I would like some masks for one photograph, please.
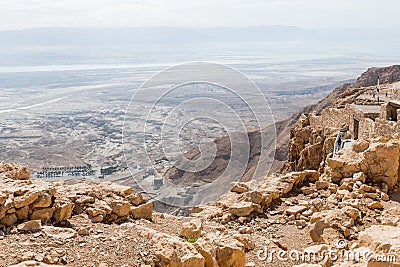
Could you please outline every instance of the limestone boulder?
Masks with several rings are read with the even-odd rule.
[[[56,203],[54,205],[54,212],[53,217],[55,221],[56,222],[60,222],[68,219],[71,218],[74,207],[74,204],[67,199],[57,199]]]
[[[154,252],[156,259],[156,265],[158,266],[167,267],[171,267],[180,266],[180,261],[176,251],[175,250],[174,246],[166,239],[160,239],[155,246],[155,252]]]
[[[243,201],[241,202],[235,203],[229,207],[229,213],[230,213],[235,216],[240,217],[245,217],[250,215],[254,210],[254,204],[251,202],[247,202]]]
[[[38,231],[42,229],[42,225],[40,220],[32,220],[30,221],[29,221],[19,224],[17,227],[18,230],[23,232],[27,232]]]
[[[18,219],[15,213],[10,213],[12,214],[6,214],[0,221],[0,223],[6,226],[11,226],[16,223],[17,223]]]
[[[196,247],[192,244],[178,239],[173,237],[167,238],[161,238],[156,242],[155,246],[156,266],[167,266],[171,267],[180,266],[197,267],[201,267],[205,266],[205,260],[203,256],[197,251]]]
[[[16,209],[16,212],[15,212],[18,219],[20,221],[26,220],[28,218],[30,209],[29,206],[26,206],[19,209]]]
[[[141,218],[149,220],[152,218],[153,207],[153,203],[151,202],[147,202],[149,203],[146,203],[136,207],[135,206],[131,206],[130,211],[130,215],[135,219],[141,219]]]
[[[201,220],[196,218],[197,219],[192,219],[188,222],[183,223],[182,226],[180,233],[180,236],[184,238],[194,238],[192,237],[198,238],[201,236],[201,232],[203,227],[202,225],[202,221]]]
[[[295,215],[303,212],[307,210],[308,208],[307,206],[301,205],[297,205],[295,206],[289,207],[286,211],[287,214],[292,215],[292,214]]]
[[[30,216],[30,219],[33,220],[41,220],[42,223],[47,223],[52,217],[54,212],[54,208],[52,207],[50,208],[46,208],[34,210]]]
[[[243,267],[245,264],[246,258],[245,260],[245,255],[244,246],[242,243],[235,239],[225,239],[223,242],[219,241],[216,255],[217,261],[220,267]]]
[[[109,205],[111,208],[113,213],[117,215],[118,217],[122,217],[128,215],[130,211],[131,206],[129,202],[119,199],[111,199],[113,200],[109,201]]]
[[[15,197],[14,200],[14,207],[18,209],[29,205],[31,204],[38,199],[39,193],[37,192],[28,192],[20,196]]]
[[[201,238],[195,242],[194,245],[203,257],[204,257],[205,261],[205,267],[219,267],[219,265],[216,258],[216,250],[214,246],[208,241],[204,239]]]

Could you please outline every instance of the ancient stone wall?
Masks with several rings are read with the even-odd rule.
[[[350,114],[355,112],[352,109],[350,113],[348,107],[347,107],[343,109],[336,109],[332,108],[326,109],[318,116],[311,114],[310,117],[310,125],[314,128],[320,127],[321,128],[330,128],[328,127],[340,129],[343,124],[349,125],[351,120],[351,116]]]

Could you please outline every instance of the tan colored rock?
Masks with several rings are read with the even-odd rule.
[[[30,178],[30,171],[28,167],[24,166],[17,165],[13,163],[0,163],[0,174],[2,174],[7,177],[16,180],[29,180]]]
[[[0,205],[0,219],[4,218],[4,217],[8,211],[14,208],[14,203],[12,199],[9,198],[8,197],[3,205]]]
[[[343,208],[342,211],[347,215],[354,220],[356,220],[360,218],[361,218],[361,213],[358,209],[351,207],[347,206]]]
[[[0,221],[0,223],[6,226],[10,226],[16,223],[18,219],[17,218],[16,214],[14,213],[10,213],[12,214],[6,214]]]
[[[242,243],[245,249],[245,251],[249,251],[254,249],[255,248],[255,244],[251,238],[252,237],[248,234],[234,234],[233,237],[235,239],[241,243]]]
[[[291,215],[292,214],[296,215],[297,214],[301,213],[307,210],[309,208],[306,206],[299,205],[290,207],[286,210],[286,213]]]
[[[254,210],[254,205],[252,202],[248,202],[242,201],[243,202],[234,203],[234,204],[230,206],[228,211],[233,215],[240,217],[244,217],[250,215]]]
[[[363,172],[360,172],[353,174],[353,180],[356,181],[360,181],[361,183],[365,183],[367,178],[367,177]]]
[[[251,192],[246,192],[241,195],[238,200],[240,201],[251,202],[255,204],[260,204],[264,202],[262,201],[266,201],[263,203],[265,203],[269,200],[265,199],[270,195],[266,196],[266,194],[263,195],[261,192],[257,191],[249,191]]]
[[[296,223],[295,221],[297,227],[302,228],[306,226],[307,225],[307,221],[302,219],[298,220],[296,220]]]
[[[365,177],[356,177],[361,172],[367,175],[368,180],[378,183],[385,183],[390,190],[396,183],[398,179],[399,168],[400,144],[399,140],[388,138],[377,138],[370,141],[368,148],[364,152],[353,148],[342,151],[336,159],[327,159],[327,164],[331,173],[339,173],[344,177],[352,177],[361,181],[363,181]]]
[[[168,238],[164,237],[159,237],[155,246],[156,266],[168,266],[172,267],[177,266],[200,267],[205,266],[205,258],[199,253],[194,245],[190,243],[181,241],[172,237]]]
[[[27,219],[29,215],[29,206],[26,206],[16,210],[16,212],[15,212],[17,217],[19,221],[22,221]]]
[[[262,193],[263,200],[261,204],[263,207],[267,207],[271,204],[274,199],[274,196],[272,194],[266,193]]]
[[[373,209],[383,209],[383,205],[378,201],[373,201],[375,202],[370,202],[372,203],[368,204],[368,208]]]
[[[376,193],[364,193],[363,196],[365,198],[370,198],[375,200],[379,200],[380,198],[380,194]]]
[[[84,227],[81,227],[77,230],[77,234],[81,236],[85,236],[90,235],[90,230],[88,228]]]
[[[60,222],[68,219],[71,218],[74,207],[74,204],[70,202],[68,201],[70,200],[57,200],[54,206],[55,210],[54,211],[53,217],[56,222]]]
[[[1,192],[0,190],[0,206],[4,204],[5,203],[7,198],[8,198],[8,196],[5,192]]]
[[[400,226],[400,208],[396,207],[393,207],[389,209],[385,209],[382,213],[382,224],[387,225],[396,226]]]
[[[205,267],[219,267],[216,257],[216,252],[214,246],[209,242],[201,238],[200,238],[194,245],[204,258],[205,260]]]
[[[119,196],[124,197],[125,197],[133,193],[133,191],[134,191],[132,187],[119,184],[106,181],[107,182],[103,182],[98,185],[102,190],[107,192],[111,192]]]
[[[303,172],[305,175],[305,180],[309,182],[315,182],[319,180],[321,174],[319,174],[321,173],[315,170],[304,170]]]
[[[231,192],[240,193],[244,193],[249,191],[249,188],[247,184],[239,182],[237,182],[232,184]]]
[[[33,209],[40,208],[46,208],[51,206],[52,204],[52,196],[49,194],[45,193],[41,193],[37,196],[39,197],[33,202],[31,206]]]
[[[87,214],[92,217],[96,217],[100,215],[105,216],[106,216],[106,211],[102,209],[90,207],[91,208],[87,208],[86,211]]]
[[[96,202],[94,206],[98,209],[100,209],[104,211],[105,211],[106,215],[107,215],[111,214],[113,210],[107,202],[103,200],[96,200]]]
[[[133,218],[137,219],[141,219],[141,218],[150,220],[152,217],[153,208],[153,204],[152,202],[148,202],[148,203],[135,207],[132,206],[130,209],[130,214]]]
[[[102,222],[106,217],[106,215],[99,214],[101,215],[93,216],[89,216],[89,219],[92,221],[90,222],[97,223]]]
[[[47,223],[52,218],[54,210],[54,208],[42,208],[44,209],[40,209],[34,210],[30,216],[30,219],[33,220],[41,220],[43,224],[44,223]]]
[[[318,190],[327,189],[330,185],[330,183],[326,181],[318,181],[314,184],[316,185],[316,189]]]
[[[143,204],[145,204],[147,202],[145,198],[144,198],[142,194],[132,194],[127,197],[127,198],[130,202],[132,205],[137,206]]]
[[[130,211],[131,206],[129,203],[129,202],[118,200],[114,200],[110,202],[110,207],[112,208],[112,212],[118,216],[118,217],[122,217],[128,215]]]
[[[357,153],[363,152],[368,149],[369,145],[369,142],[366,140],[360,139],[362,140],[356,140],[353,144],[353,150]]]
[[[166,239],[162,239],[155,245],[155,249],[154,253],[156,258],[156,265],[158,266],[167,267],[171,267],[180,266],[180,261],[176,251],[175,250],[174,246]]]
[[[309,195],[313,194],[316,190],[315,188],[305,186],[301,188],[300,187],[300,191],[305,195]]]
[[[69,239],[75,237],[77,233],[76,232],[74,229],[68,228],[57,227],[49,226],[43,226],[42,229],[45,234],[49,237],[55,239],[60,239],[64,240],[65,239]]]
[[[75,204],[80,205],[87,204],[91,204],[95,203],[95,198],[91,196],[85,195],[80,195],[82,196],[71,197],[71,199]]]
[[[335,170],[333,169],[338,169],[343,167],[344,166],[346,162],[343,160],[341,160],[337,158],[328,158],[326,161],[328,166],[332,169]]]
[[[227,240],[223,243],[220,243],[218,248],[217,251],[217,260],[220,267],[243,267],[246,261],[245,256],[244,247],[242,243],[234,239],[232,240]]]
[[[222,215],[220,219],[220,222],[224,224],[228,223],[229,222],[233,220],[231,219],[233,219],[231,214],[227,213],[226,213]]]
[[[20,231],[27,232],[34,231],[38,231],[42,229],[42,225],[40,220],[33,220],[29,221],[22,223],[17,226],[17,229]]]
[[[180,232],[180,236],[184,238],[191,238],[195,237],[198,238],[201,236],[201,232],[203,227],[202,225],[202,221],[199,219],[192,219],[188,222],[186,222],[182,224],[182,227]]]
[[[15,198],[14,201],[14,205],[16,209],[21,208],[25,206],[27,206],[31,204],[38,198],[39,194],[38,192],[28,192],[24,194]]]

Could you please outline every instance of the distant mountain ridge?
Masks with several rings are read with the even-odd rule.
[[[196,42],[240,42],[288,40],[296,40],[307,39],[313,36],[313,32],[290,26],[277,26],[231,27],[194,28],[174,27],[135,27],[129,28],[125,27],[107,28],[78,28],[56,27],[33,28],[18,30],[0,31],[0,46],[15,45],[19,46],[40,45],[118,45],[163,43],[172,43],[181,42],[185,43]]]

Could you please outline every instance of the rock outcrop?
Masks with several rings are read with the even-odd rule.
[[[0,212],[0,228],[4,226],[10,226],[20,223],[25,222],[23,226],[20,226],[21,230],[29,229],[37,220],[44,224],[59,224],[69,219],[73,216],[83,214],[93,222],[103,222],[108,223],[125,221],[129,218],[138,219],[142,218],[151,219],[152,211],[152,203],[147,201],[139,194],[134,194],[131,187],[124,186],[107,182],[96,184],[88,182],[82,182],[71,185],[67,185],[62,182],[53,183],[37,180],[29,180],[29,169],[12,164],[0,164]]]
[[[385,137],[369,140],[356,140],[353,145],[340,151],[337,157],[327,159],[326,177],[337,183],[345,179],[349,179],[355,181],[358,179],[362,181],[373,182],[381,186],[381,187],[385,193],[396,184],[399,178],[400,146],[400,140],[398,135],[391,137]]]

